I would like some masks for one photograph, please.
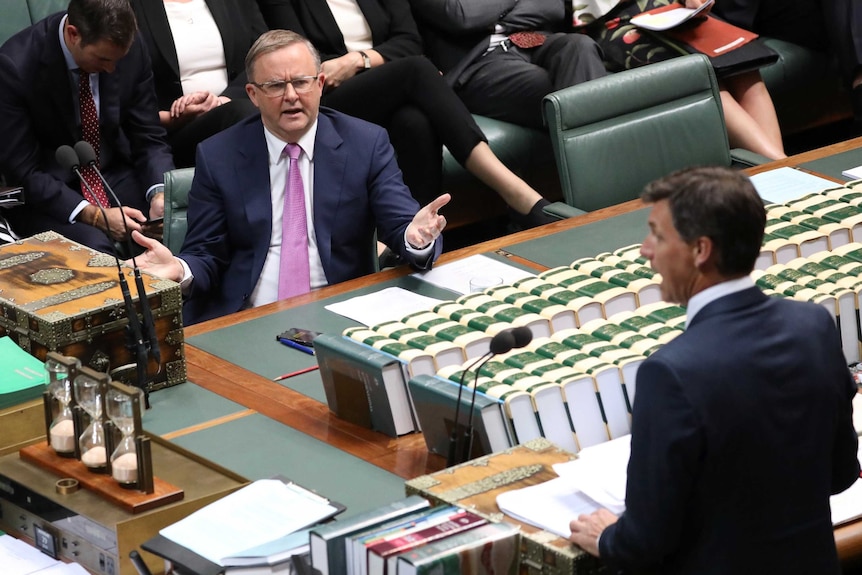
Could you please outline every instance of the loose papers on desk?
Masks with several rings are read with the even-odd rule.
[[[749,177],[755,188],[762,199],[768,202],[782,204],[794,199],[813,193],[817,193],[824,190],[841,186],[840,184],[794,168],[783,167],[757,174]]]
[[[51,558],[32,546],[9,535],[1,534],[0,539],[0,565],[3,575],[88,575],[86,570],[78,564],[67,564]]]
[[[577,460],[554,465],[554,469],[560,477],[537,485],[500,494],[497,498],[497,504],[503,512],[519,520],[566,538],[570,536],[569,521],[581,514],[590,513],[603,506],[619,516],[625,509],[625,495],[626,473],[630,450],[630,435],[580,450]]]
[[[518,280],[535,276],[535,274],[483,255],[474,255],[452,262],[437,266],[430,270],[412,274],[417,278],[462,295],[470,293],[470,279],[478,277],[500,277],[503,285],[513,283]]]
[[[211,504],[160,531],[162,536],[219,565],[223,565],[223,558],[236,555],[244,551],[285,536],[333,515],[338,509],[325,499],[297,486],[277,480],[258,480]]]
[[[430,309],[443,301],[437,299],[417,294],[403,288],[391,287],[370,294],[354,297],[325,306],[325,309],[353,320],[367,326],[374,325],[388,321],[397,321],[409,314]]]

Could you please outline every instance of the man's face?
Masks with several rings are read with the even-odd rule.
[[[117,62],[128,53],[128,48],[118,46],[109,40],[101,39],[96,42],[84,45],[80,35],[75,27],[67,24],[65,31],[66,44],[73,58],[80,69],[86,73],[99,73],[103,72],[110,73],[114,71]]]
[[[695,247],[683,241],[673,224],[668,200],[662,200],[654,204],[648,219],[649,231],[641,247],[641,254],[649,260],[652,268],[662,276],[661,288],[662,298],[667,302],[686,305],[693,294],[698,272],[695,262]]]
[[[252,82],[245,87],[252,101],[260,110],[264,126],[285,142],[294,143],[310,129],[318,114],[324,81],[324,75],[318,73],[312,54],[303,43],[296,43],[275,51],[267,53],[257,58],[254,64]],[[292,85],[288,85],[281,96],[269,97],[256,84],[263,84],[276,81],[287,81],[308,76],[317,76],[310,91],[298,94]]]

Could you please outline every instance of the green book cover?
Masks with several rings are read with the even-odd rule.
[[[397,564],[397,575],[517,575],[519,567],[519,528],[510,523],[491,523],[468,531],[454,535],[410,551],[399,556]]]
[[[26,352],[6,335],[0,339],[0,409],[4,409],[39,397],[45,389],[47,377],[43,362]]]
[[[315,351],[319,366],[325,394],[330,411],[340,418],[394,437],[415,431],[412,410],[404,379],[404,363],[397,358],[343,336],[323,334],[315,339]]]

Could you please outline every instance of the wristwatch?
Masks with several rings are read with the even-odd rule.
[[[364,64],[364,69],[366,70],[371,69],[371,61],[369,56],[363,51],[359,51],[358,53],[362,56]]]

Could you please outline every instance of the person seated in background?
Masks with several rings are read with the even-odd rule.
[[[248,118],[199,144],[194,178],[189,195],[187,236],[179,257],[174,257],[164,245],[135,232],[132,237],[147,250],[136,263],[156,275],[181,282],[185,293],[184,322],[190,324],[304,293],[321,286],[340,282],[373,272],[376,253],[372,244],[375,228],[381,241],[414,266],[428,270],[442,250],[441,233],[447,222],[438,212],[450,199],[446,193],[421,210],[404,184],[384,128],[319,106],[326,80],[316,49],[303,37],[291,31],[275,30],[263,34],[253,45],[246,59],[248,97],[261,111],[260,117]]]
[[[363,0],[359,5],[355,0],[306,2],[301,0],[257,0],[269,28],[291,29],[307,37],[321,53],[326,81],[322,104],[387,128],[407,185],[420,203],[426,203],[442,190],[442,142],[458,162],[499,194],[514,212],[513,220],[524,228],[555,221],[541,210],[548,202],[499,160],[488,145],[484,135],[463,103],[444,81],[436,67],[422,55],[421,40],[407,0]]]
[[[674,3],[669,0],[579,0],[575,5],[573,20],[574,26],[596,40],[603,51],[607,68],[615,72],[669,59],[680,55],[674,50],[670,49],[647,33],[641,33],[630,21],[632,17],[644,11]],[[752,151],[771,159],[780,159],[786,157],[777,117],[773,103],[759,72],[755,71],[719,78],[720,93],[730,145]],[[685,7],[697,8],[707,0],[684,0]]]
[[[601,49],[587,35],[559,32],[565,25],[564,3],[556,0],[410,0],[412,9],[423,33],[427,53],[445,74],[445,78],[471,112],[540,130],[544,129],[541,104],[544,96],[551,92],[606,75]]]
[[[13,36],[0,49],[0,131],[5,139],[0,149],[0,168],[10,184],[24,186],[26,205],[7,211],[8,220],[18,235],[24,237],[50,230],[100,251],[113,252],[113,240],[125,238],[124,212],[129,230],[140,230],[147,211],[152,219],[163,215],[163,174],[174,167],[159,119],[152,77],[152,68],[144,45],[136,33],[136,19],[127,0],[71,0],[67,12],[52,15]],[[81,168],[92,194],[73,172],[59,164],[54,156],[58,147],[83,140],[87,141],[96,152],[97,165],[123,205],[122,209],[105,191],[93,167]]]
[[[716,14],[736,25],[754,32],[800,45],[818,51],[831,53],[836,56],[840,70],[851,91],[851,101],[857,123],[862,123],[862,4],[857,0],[797,0],[791,3],[784,0],[717,0],[713,9]]]
[[[839,574],[840,570],[830,512],[830,495],[845,490],[858,479],[857,439],[852,416],[856,387],[849,372],[833,317],[821,305],[766,296],[749,277],[761,248],[766,216],[763,202],[747,176],[727,167],[685,169],[647,185],[641,199],[652,205],[641,253],[660,276],[662,299],[687,308],[686,331],[647,358],[637,372],[624,511],[618,518],[605,508],[572,520],[570,540],[602,560],[610,572],[678,574]]]
[[[188,167],[194,165],[195,147],[199,142],[246,117],[257,113],[257,109],[248,99],[245,90],[244,58],[253,42],[267,29],[256,4],[235,0],[131,0],[142,36],[146,42],[152,63],[161,124],[168,130],[168,142],[171,147],[177,167]]]

